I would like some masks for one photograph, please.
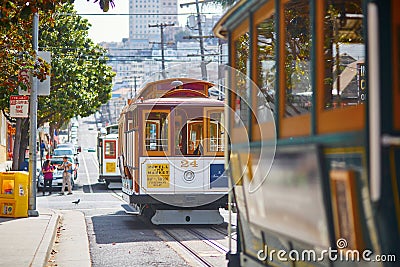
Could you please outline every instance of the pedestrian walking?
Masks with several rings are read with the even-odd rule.
[[[42,160],[44,157],[44,153],[46,149],[46,145],[43,140],[41,140],[40,149],[40,159]]]
[[[72,174],[72,163],[68,161],[68,157],[64,155],[63,159],[63,163],[61,166],[61,167],[64,171],[63,172],[63,181],[61,190],[60,195],[64,195],[66,183],[68,187],[68,195],[72,194],[71,176]]]
[[[43,196],[45,195],[46,189],[48,186],[48,191],[50,196],[52,193],[52,184],[54,168],[51,164],[50,160],[46,160],[43,165],[42,167],[42,171],[44,179]]]

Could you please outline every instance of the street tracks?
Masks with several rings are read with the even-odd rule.
[[[214,266],[222,266],[226,265],[226,255],[229,251],[228,247],[228,238],[226,233],[218,227],[210,226],[182,226],[178,227],[174,226],[163,226],[154,231],[175,250],[183,250],[186,254],[186,260],[196,266],[205,266],[209,267]]]

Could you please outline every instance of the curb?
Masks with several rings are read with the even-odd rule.
[[[44,235],[36,252],[31,264],[30,267],[45,267],[50,256],[51,251],[54,243],[57,231],[57,227],[61,218],[60,214],[54,211],[51,211],[51,219],[50,219],[45,231]]]
[[[58,252],[55,260],[58,266],[70,266],[89,267],[91,266],[90,247],[89,240],[85,218],[84,213],[80,211],[74,210],[68,211],[61,211],[62,219],[63,231],[60,237],[60,241],[58,245]]]

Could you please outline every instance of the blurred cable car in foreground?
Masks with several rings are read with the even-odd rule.
[[[400,2],[395,0],[249,0],[237,2],[215,26],[214,33],[219,37],[227,40],[229,45],[229,65],[243,75],[232,74],[228,78],[230,85],[226,97],[231,111],[227,123],[232,145],[228,153],[233,193],[238,212],[238,226],[237,251],[228,254],[230,266],[400,266],[400,78]],[[331,258],[323,252],[335,250]]]

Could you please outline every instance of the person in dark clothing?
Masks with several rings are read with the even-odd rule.
[[[46,149],[46,145],[42,139],[40,146],[40,155],[41,161],[44,157],[44,153]]]

